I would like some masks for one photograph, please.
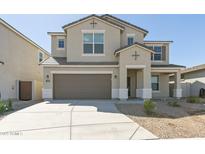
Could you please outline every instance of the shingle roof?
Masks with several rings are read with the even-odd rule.
[[[152,64],[151,67],[160,68],[158,67],[163,68],[161,67],[166,68],[174,67],[181,68],[185,68],[185,66],[173,64]]]
[[[144,43],[173,43],[173,41],[167,40],[144,40]]]
[[[100,16],[104,18],[105,17],[110,17],[121,22],[131,26],[137,29],[144,31],[146,33],[148,33],[148,31],[142,28],[128,22],[118,18],[109,14],[105,14],[105,15]]]
[[[118,62],[67,62],[66,58],[62,57],[51,57],[49,58],[42,63],[40,64],[45,65],[118,65]]]
[[[137,45],[147,49],[151,51],[152,52],[156,52],[145,45],[138,42],[135,42],[135,43],[131,45],[127,45],[118,49],[115,50],[115,54],[121,51],[122,50],[123,50],[132,46]]]
[[[47,32],[48,35],[66,35],[66,33],[64,32]]]
[[[87,19],[93,17],[95,17],[106,22],[118,27],[121,29],[124,29],[124,27],[120,25],[114,23],[106,20],[103,18],[94,14],[88,16],[75,21],[65,25],[62,27],[64,29],[69,26],[73,25]]]

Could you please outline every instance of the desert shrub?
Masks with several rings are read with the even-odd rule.
[[[191,96],[187,98],[187,102],[190,103],[200,103],[200,98],[196,96]]]
[[[8,110],[13,110],[13,104],[11,99],[9,99],[8,102]]]
[[[145,100],[144,103],[144,109],[147,114],[152,114],[154,112],[155,106],[155,105],[152,100]]]
[[[172,107],[180,107],[180,105],[178,101],[171,101],[167,103],[169,104],[168,105]]]

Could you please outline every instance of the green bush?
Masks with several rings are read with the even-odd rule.
[[[0,114],[1,114],[7,111],[8,107],[7,109],[7,103],[6,105],[5,101],[0,101]]]
[[[187,98],[187,102],[190,103],[200,103],[200,98],[196,96],[191,96]]]
[[[0,100],[0,114],[4,113],[5,112],[13,110],[12,103],[13,102],[9,99],[8,101],[4,101]]]
[[[180,105],[178,101],[172,101],[167,103],[169,104],[167,105],[174,107],[180,107]]]
[[[144,109],[147,114],[152,114],[154,112],[155,106],[155,104],[151,101],[153,100],[145,100],[144,103]]]

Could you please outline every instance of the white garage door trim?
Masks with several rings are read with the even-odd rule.
[[[51,74],[113,74],[113,71],[51,71]]]

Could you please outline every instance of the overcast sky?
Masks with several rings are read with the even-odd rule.
[[[125,15],[117,15],[113,15],[145,29],[149,31],[148,35],[146,36],[145,40],[171,40],[175,42],[171,44],[170,53],[170,63],[183,65],[187,66],[191,66],[205,63],[205,15]],[[62,31],[62,26],[68,23],[79,19],[88,15],[0,15],[0,17],[18,30],[31,39],[37,43],[45,49],[50,52],[50,47],[51,45],[50,38],[47,34],[47,32],[58,31]]]

